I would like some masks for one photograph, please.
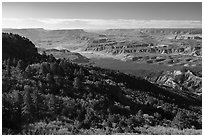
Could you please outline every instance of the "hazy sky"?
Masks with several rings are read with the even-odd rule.
[[[131,2],[109,3],[98,3],[100,2],[93,3],[89,2],[85,3],[72,3],[68,2],[66,3],[62,2],[58,3],[41,3],[43,2],[37,3],[5,3],[5,1],[2,5],[3,27],[21,28],[32,27],[41,27],[49,29],[72,28],[87,28],[91,29],[110,28],[127,28],[150,27],[202,27],[202,3],[182,3],[176,3],[164,2],[166,3],[156,2],[152,3],[148,2],[142,3],[137,2],[129,3]]]

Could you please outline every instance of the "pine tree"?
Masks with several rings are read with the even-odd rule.
[[[53,74],[52,76],[49,72],[46,76],[46,80],[47,80],[49,84],[53,84],[54,82]]]
[[[138,113],[137,113],[135,118],[136,122],[135,124],[139,126],[144,123],[143,112],[142,110],[139,110]]]
[[[61,67],[63,67],[65,63],[65,60],[63,59],[61,59],[59,65]]]
[[[39,119],[41,112],[40,114],[41,104],[42,102],[41,101],[39,93],[36,91],[33,92],[32,100],[33,98],[33,103],[35,116],[38,120]]]
[[[7,66],[8,64],[11,65],[11,61],[9,57],[7,60]]]
[[[52,53],[51,55],[50,53],[49,58],[49,62],[55,62],[56,61]]]
[[[55,81],[53,75],[52,76],[49,72],[46,76],[46,81],[47,79],[49,89],[49,93],[54,93],[55,89]]]
[[[61,58],[59,65],[59,74],[62,75],[64,74],[65,70],[65,60],[64,59],[62,60]]]
[[[84,76],[84,72],[82,68],[81,67],[77,73],[77,76],[82,80]]]
[[[70,72],[70,68],[69,63],[66,59],[64,62],[63,69],[65,74],[69,74]]]
[[[6,69],[7,71],[7,75],[10,76],[11,76],[11,72],[10,61],[10,57],[7,61]]]
[[[17,64],[17,68],[21,70],[23,70],[24,66],[23,61],[21,60],[19,60]]]
[[[180,111],[178,111],[176,115],[172,121],[171,126],[174,127],[179,128],[177,129],[182,129],[186,128],[186,122],[188,121],[185,121],[186,115],[184,112]]]
[[[56,113],[55,114],[56,110],[56,106],[55,108],[56,103],[56,99],[54,95],[52,93],[49,97],[48,104],[49,111],[51,116],[54,118]]]
[[[2,67],[5,68],[6,68],[7,62],[6,60],[3,60]]]
[[[74,78],[73,87],[78,90],[81,89],[82,85],[82,83],[78,77],[76,77]]]
[[[42,58],[46,58],[47,56],[45,51],[43,51],[42,56]]]
[[[106,127],[112,127],[112,125],[111,121],[107,120],[105,124]]]
[[[139,110],[137,114],[140,118],[141,117],[143,116],[143,111],[141,110]]]
[[[57,75],[59,71],[58,72],[59,68],[59,65],[55,62],[56,63],[51,63],[50,68],[50,69],[52,73],[52,74]]]
[[[82,68],[80,68],[78,72],[79,77],[80,76],[84,76],[84,72]]]
[[[77,76],[78,74],[78,72],[76,68],[74,71],[74,76]]]
[[[30,92],[31,90],[30,86],[26,85],[25,87],[24,85],[24,90],[25,94],[23,100],[24,101],[22,110],[22,114],[25,122],[28,123],[32,121],[32,113],[33,115],[32,108],[33,110],[32,105],[32,101]]]
[[[48,73],[49,73],[49,66],[47,62],[43,62],[41,65],[40,70],[41,73],[45,75]]]
[[[28,65],[25,70],[26,74],[27,77],[30,78],[32,76],[31,69],[30,65]]]
[[[19,128],[21,128],[22,118],[22,108],[23,100],[23,96],[19,93],[21,92],[17,92],[16,99],[17,107],[18,109],[17,114],[17,118],[19,122],[18,125],[19,123]]]
[[[124,133],[124,131],[121,126],[118,126],[116,130],[117,133]]]
[[[15,59],[14,57],[12,63],[15,68],[17,64],[17,62],[16,57]]]

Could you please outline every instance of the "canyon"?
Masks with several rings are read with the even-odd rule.
[[[158,84],[162,86],[168,86],[168,87],[201,95],[202,63],[202,29],[181,29],[177,28],[173,29],[168,28],[164,29],[156,29],[152,28],[144,29],[120,29],[96,30],[89,31],[80,29],[64,30],[47,30],[40,28],[36,29],[3,29],[3,32],[18,34],[28,38],[35,44],[41,54],[45,51],[46,54],[51,54],[57,58],[65,58],[77,63],[88,64],[105,68],[117,70],[127,73],[143,77],[150,81]],[[179,81],[177,75],[175,75],[175,71],[179,72],[179,71],[184,68],[188,70],[186,72],[182,72]],[[181,76],[186,80],[179,82]],[[159,74],[159,76],[154,74],[155,72]],[[199,72],[199,75],[195,74],[195,72]]]

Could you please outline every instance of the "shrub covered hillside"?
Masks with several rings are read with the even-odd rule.
[[[29,40],[18,35],[3,33],[3,54],[4,58],[2,65],[2,126],[3,134],[117,134],[121,133],[128,134],[148,134],[143,129],[155,129],[151,127],[171,128],[176,130],[185,129],[194,130],[202,128],[201,109],[202,103],[201,99],[190,95],[180,94],[176,91],[161,88],[143,79],[115,71],[89,66],[84,66],[73,63],[65,59],[55,59],[52,55],[48,56],[45,54],[39,56],[34,46]]]

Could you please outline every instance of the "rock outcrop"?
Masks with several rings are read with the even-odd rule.
[[[87,45],[84,49],[86,51],[101,51],[106,53],[110,53],[114,55],[119,54],[129,54],[134,55],[138,53],[165,54],[174,54],[172,55],[178,54],[194,56],[198,56],[201,57],[202,55],[201,50],[202,52],[202,35],[200,29],[132,29],[128,30],[122,29],[112,29],[104,32],[103,33],[103,37],[98,38],[90,39]]]
[[[139,44],[135,42],[128,42],[124,41],[122,42],[110,41],[106,40],[101,43],[99,41],[90,43],[88,45],[85,49],[85,51],[103,51],[107,53],[116,54],[125,54],[144,53],[151,53],[170,54],[178,54],[189,55],[198,56],[202,56],[202,51],[201,46],[191,47],[189,45],[185,46],[185,45],[172,46],[166,45],[167,46],[159,45],[153,45],[153,43],[145,43]]]
[[[174,71],[170,71],[164,72],[160,74],[157,77],[156,75],[152,76],[148,76],[145,78],[154,83],[160,84],[158,85],[163,86],[164,86],[168,87],[182,91],[185,91],[197,94],[197,95],[201,95],[202,93],[202,78],[194,74],[189,70],[185,71],[175,70]]]

